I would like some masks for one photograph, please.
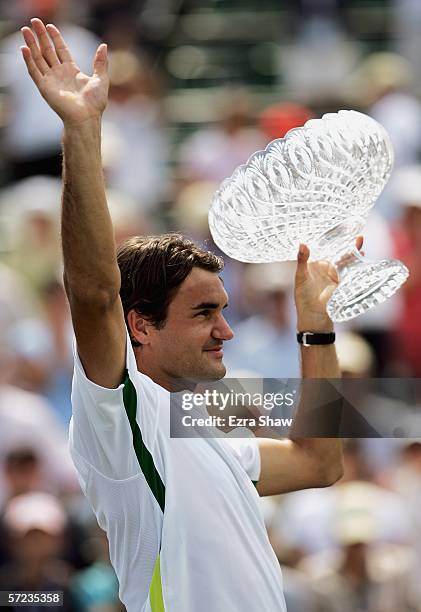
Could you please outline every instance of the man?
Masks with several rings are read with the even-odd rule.
[[[129,612],[168,610],[172,612],[269,611],[285,610],[279,566],[269,543],[258,503],[258,496],[329,485],[341,476],[341,451],[338,439],[259,440],[245,440],[233,447],[224,439],[169,439],[169,393],[180,379],[218,379],[224,377],[223,343],[234,336],[222,314],[228,298],[218,274],[223,262],[180,236],[135,237],[120,247],[117,262],[112,226],[106,204],[100,159],[100,126],[108,89],[106,44],[98,46],[91,78],[79,72],[57,28],[34,18],[31,28],[22,28],[26,46],[21,48],[28,71],[43,97],[64,121],[64,162],[62,224],[64,277],[76,338],[71,449],[83,489],[109,539],[111,559],[119,579],[121,599]],[[295,293],[299,331],[313,331],[317,342],[332,341],[332,323],[326,313],[326,303],[337,284],[336,270],[325,262],[308,263],[309,249],[302,245],[298,258]],[[339,373],[333,343],[302,348],[302,376],[335,378]]]

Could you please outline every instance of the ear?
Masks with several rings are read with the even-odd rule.
[[[150,344],[151,338],[151,324],[133,309],[128,312],[127,319],[130,333],[133,338],[138,341],[141,345],[145,345]]]

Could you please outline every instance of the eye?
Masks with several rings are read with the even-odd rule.
[[[210,316],[211,314],[211,310],[209,309],[204,309],[196,314],[195,316],[204,316],[206,318]]]

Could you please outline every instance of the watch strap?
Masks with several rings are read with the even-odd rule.
[[[297,332],[297,341],[304,346],[324,345],[333,344],[336,336],[334,332],[328,333],[320,333],[314,332],[307,331],[303,332]]]

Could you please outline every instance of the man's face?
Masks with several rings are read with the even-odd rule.
[[[152,329],[149,350],[155,364],[158,364],[165,379],[181,378],[199,380],[213,380],[222,378],[226,371],[223,361],[223,342],[232,338],[233,334],[222,313],[228,302],[228,297],[221,281],[217,274],[195,267],[180,286],[175,297],[169,306],[165,326],[161,329]]]

